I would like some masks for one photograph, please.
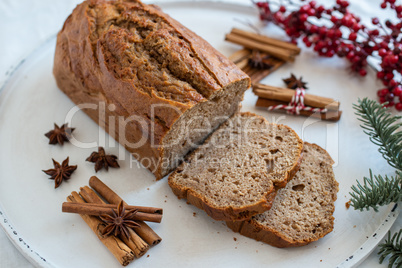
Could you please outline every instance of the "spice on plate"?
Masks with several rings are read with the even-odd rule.
[[[62,163],[61,165],[56,161],[52,158],[54,167],[53,169],[43,170],[43,172],[52,177],[48,178],[51,179],[55,180],[55,188],[58,188],[61,184],[63,180],[69,180],[73,172],[77,169],[77,165],[69,166],[69,157],[67,157]]]
[[[113,155],[106,155],[105,151],[103,147],[99,147],[97,152],[92,152],[92,154],[85,160],[87,161],[95,163],[95,171],[97,172],[103,168],[107,169],[108,171],[108,167],[116,168],[120,167],[117,161],[117,156]]]
[[[124,236],[128,239],[130,238],[130,234],[128,228],[138,228],[141,226],[132,219],[134,215],[139,211],[137,210],[126,210],[124,206],[123,201],[118,204],[117,212],[112,209],[113,216],[105,214],[100,216],[101,220],[107,224],[105,228],[103,229],[102,234],[108,236],[112,234],[117,237],[120,234]]]
[[[67,123],[62,125],[60,128],[55,122],[54,124],[54,128],[55,129],[51,130],[44,135],[48,138],[49,138],[49,144],[54,144],[52,145],[58,144],[62,145],[65,143],[63,142],[68,142],[71,137],[71,133],[76,129],[74,128],[69,128]]]
[[[291,72],[291,76],[288,78],[283,79],[283,80],[287,86],[287,88],[291,89],[295,89],[299,88],[308,89],[307,84],[307,82],[304,82],[302,79],[302,77],[298,78],[292,73]]]

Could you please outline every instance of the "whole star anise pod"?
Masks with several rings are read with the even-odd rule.
[[[71,166],[69,166],[69,157],[68,157],[62,162],[61,166],[58,162],[53,159],[52,158],[54,167],[53,169],[43,170],[44,173],[51,176],[49,179],[54,179],[55,181],[55,188],[58,188],[61,184],[63,180],[69,180],[73,172],[77,169],[77,165]]]
[[[298,80],[297,77],[292,73],[291,72],[291,76],[288,78],[283,79],[283,80],[287,86],[287,88],[292,89],[302,88],[307,89],[307,83],[302,80],[302,78],[301,76]]]
[[[260,53],[258,50],[253,50],[248,62],[249,66],[259,69],[268,69],[272,67],[273,66],[271,60],[270,62],[271,57],[268,55]]]
[[[128,239],[130,238],[129,228],[135,228],[141,226],[133,220],[133,216],[137,213],[137,210],[130,210],[126,212],[125,208],[122,200],[117,207],[117,213],[112,209],[113,216],[107,215],[101,215],[100,218],[108,225],[102,230],[102,235],[108,236],[112,234],[117,237],[120,234],[124,236]]]
[[[117,156],[113,155],[106,155],[105,151],[103,147],[99,147],[97,152],[92,152],[92,154],[85,160],[87,161],[95,163],[95,171],[97,172],[104,167],[107,171],[109,167],[116,168],[120,167],[117,161]]]
[[[62,145],[65,143],[63,142],[68,142],[71,137],[71,133],[76,129],[74,128],[69,128],[67,123],[62,125],[61,127],[54,123],[54,129],[46,133],[45,136],[49,138],[49,144],[58,144]]]

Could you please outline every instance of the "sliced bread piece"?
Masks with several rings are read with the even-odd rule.
[[[175,194],[180,198],[186,198],[188,202],[203,210],[215,220],[243,220],[270,209],[277,189],[285,186],[287,182],[295,173],[300,165],[303,142],[293,130],[286,126],[269,123],[264,118],[251,113],[241,113],[235,115],[218,128],[198,149],[191,153],[187,160],[180,165],[169,177],[169,184]]]
[[[276,247],[291,247],[302,246],[322,238],[333,230],[334,220],[333,213],[335,209],[334,203],[337,198],[338,184],[335,179],[332,167],[333,161],[327,152],[316,144],[304,143],[303,154],[303,159],[299,170],[285,188],[279,190],[270,210],[255,216],[249,220],[240,222],[227,222],[228,227],[245,236],[261,241],[265,242]]]

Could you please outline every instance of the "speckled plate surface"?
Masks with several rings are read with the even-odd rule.
[[[151,206],[163,207],[165,214],[162,224],[150,224],[163,239],[161,244],[149,250],[146,256],[132,263],[131,267],[204,267],[208,266],[229,267],[261,266],[288,267],[350,267],[362,261],[382,238],[395,220],[398,212],[391,206],[382,208],[379,213],[347,210],[345,204],[349,196],[350,187],[356,180],[368,175],[368,169],[374,166],[374,173],[388,173],[392,171],[359,127],[351,105],[360,97],[373,97],[378,86],[373,74],[363,80],[349,75],[345,63],[338,59],[320,59],[311,52],[303,52],[293,64],[287,64],[262,82],[280,86],[282,78],[293,72],[304,77],[309,83],[310,93],[339,99],[344,113],[339,123],[322,122],[317,120],[272,113],[254,108],[256,97],[248,90],[241,109],[258,113],[271,121],[288,124],[306,141],[316,143],[328,150],[336,162],[334,169],[340,188],[336,205],[334,231],[321,240],[301,248],[278,249],[242,236],[229,230],[223,223],[212,220],[204,212],[177,199],[170,190],[165,179],[157,182],[151,174],[132,159],[130,155],[82,112],[74,113],[70,122],[77,129],[74,133],[77,140],[85,142],[86,146],[76,146],[70,143],[62,147],[48,145],[43,134],[52,128],[53,122],[63,122],[75,105],[57,89],[52,73],[55,37],[52,37],[9,73],[9,77],[0,94],[0,223],[12,241],[31,262],[38,266],[47,267],[119,267],[118,263],[81,219],[78,215],[61,213],[61,204],[69,193],[88,183],[88,179],[94,174],[93,165],[84,160],[98,145],[105,146],[109,152],[119,156],[121,169],[98,172],[98,177],[120,194],[128,203]],[[159,3],[166,12],[203,37],[224,54],[229,55],[239,48],[235,45],[223,41],[223,37],[233,26],[246,28],[239,20],[258,24],[256,11],[244,1],[164,1]],[[54,190],[54,183],[40,170],[52,167],[51,158],[61,161],[69,155],[71,164],[77,164],[78,168],[69,181]],[[273,28],[263,28],[272,35],[281,36],[281,32]]]

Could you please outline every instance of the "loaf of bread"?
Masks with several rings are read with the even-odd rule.
[[[287,126],[268,123],[264,118],[251,113],[241,113],[235,115],[221,126],[206,140],[204,144],[191,153],[189,157],[169,176],[168,184],[179,198],[186,198],[188,202],[203,210],[210,216],[216,220],[239,220],[248,219],[252,216],[268,210],[271,206],[278,188],[284,187],[298,169],[300,163],[303,143],[295,132]]]
[[[335,211],[334,203],[337,198],[338,184],[334,177],[332,167],[333,161],[327,152],[319,146],[314,144],[304,143],[303,155],[303,159],[299,170],[285,188],[279,190],[274,201],[271,209],[261,214],[257,215],[246,221],[228,221],[227,224],[231,229],[245,236],[261,241],[265,242],[276,247],[293,247],[305,245],[321,238],[333,230],[334,222],[333,212]]]
[[[249,77],[200,37],[161,11],[158,7],[147,5],[135,0],[88,0],[77,6],[68,18],[58,35],[53,70],[58,87],[77,104],[81,104],[87,114],[117,140],[159,179],[175,168],[186,154],[205,139],[209,134],[238,110],[239,103],[250,84]]]

